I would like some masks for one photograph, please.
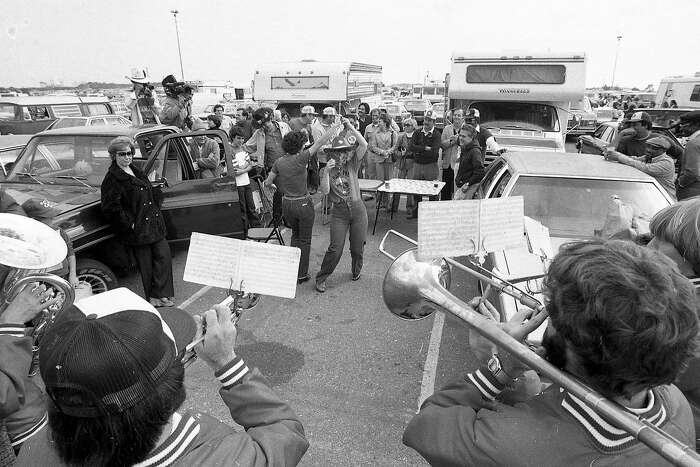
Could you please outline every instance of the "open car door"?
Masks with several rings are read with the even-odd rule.
[[[232,152],[225,132],[221,130],[202,130],[193,132],[168,135],[161,139],[153,150],[144,170],[155,187],[160,187],[164,196],[162,210],[166,224],[168,240],[188,240],[193,231],[217,235],[245,238],[245,231],[240,208],[232,161]],[[195,168],[190,148],[193,143],[192,138],[202,136],[213,139],[224,149],[223,154],[228,176],[202,179],[200,173]]]

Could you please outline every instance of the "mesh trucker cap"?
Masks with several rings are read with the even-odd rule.
[[[196,332],[196,325],[191,315],[177,308],[161,308],[157,310],[144,299],[124,287],[80,300],[60,314],[56,322],[47,330],[40,347],[40,370],[46,389],[58,410],[67,415],[82,418],[91,418],[120,413],[143,400],[154,391],[172,363],[192,340]]]

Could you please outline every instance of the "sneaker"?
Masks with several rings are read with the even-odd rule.
[[[352,276],[352,281],[356,281],[360,279],[361,275],[361,271],[359,272],[355,275]]]
[[[310,280],[311,277],[308,273],[307,275],[300,277],[297,280],[298,284],[301,284],[306,282]]]
[[[162,304],[161,306],[166,307],[174,307],[175,305],[173,301],[168,297],[164,297],[160,299],[160,300]]]
[[[325,281],[320,281],[322,282],[316,282],[315,284],[315,288],[318,292],[323,293],[325,293],[326,289],[326,285]]]
[[[150,298],[149,301],[151,305],[157,308],[160,307],[164,306],[160,298]]]

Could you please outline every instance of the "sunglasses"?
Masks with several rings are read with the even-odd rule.
[[[131,157],[133,156],[133,152],[131,151],[118,151],[117,153],[116,151],[116,156],[123,157]]]

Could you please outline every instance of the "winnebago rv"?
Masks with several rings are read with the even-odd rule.
[[[579,101],[583,96],[585,88],[585,54],[559,53],[520,55],[465,53],[453,53],[448,86],[448,109],[479,109],[481,125],[489,129],[501,147],[520,150],[565,151],[564,141],[569,115],[569,103]]]
[[[253,99],[258,102],[275,102],[278,109],[284,109],[292,116],[298,115],[302,105],[307,104],[314,105],[319,113],[325,106],[334,106],[340,114],[344,114],[358,106],[360,102],[366,102],[373,108],[382,102],[382,66],[351,62],[330,62],[302,61],[259,65],[256,69],[253,82]]]
[[[655,101],[657,107],[663,107],[665,102],[669,106],[674,99],[678,108],[689,108],[700,109],[700,72],[696,72],[694,76],[676,76],[663,78],[660,83],[656,96]]]

